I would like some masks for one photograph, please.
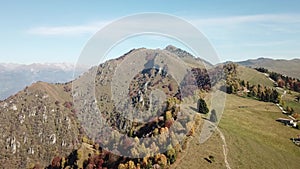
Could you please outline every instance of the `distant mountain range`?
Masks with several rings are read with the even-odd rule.
[[[256,68],[257,67],[262,67],[268,69],[268,70],[283,74],[300,79],[300,69],[299,67],[300,63],[300,59],[294,59],[290,60],[278,59],[263,58],[259,58],[257,59],[251,59],[244,61],[236,62],[239,64],[244,66]]]
[[[50,83],[62,83],[67,82],[73,79],[87,69],[81,67],[74,72],[74,65],[69,63],[60,63],[32,64],[28,65],[22,64],[4,63],[0,63],[0,101],[19,91],[29,85],[37,81],[42,81]]]

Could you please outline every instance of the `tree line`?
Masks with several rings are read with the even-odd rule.
[[[223,86],[223,89],[229,94],[245,94],[246,92],[246,96],[251,97],[257,99],[261,101],[277,103],[279,103],[280,99],[280,95],[276,89],[259,84],[255,85],[251,85],[249,81],[239,79],[237,76],[237,67],[238,65],[234,63],[229,63],[224,65],[224,71],[226,74],[226,86]],[[267,70],[263,68],[259,69],[262,72],[266,72]]]
[[[294,90],[292,91],[300,92],[300,79],[295,78],[284,75],[276,72],[270,71],[268,69],[259,67],[261,68],[255,68],[256,70],[260,72],[269,74],[269,77],[277,83],[275,84],[279,87],[285,87],[287,89]]]

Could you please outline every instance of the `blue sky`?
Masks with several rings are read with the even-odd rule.
[[[233,0],[221,1],[214,0],[202,2],[203,1],[181,1],[173,0],[135,1],[131,0],[124,2],[120,0],[107,2],[93,1],[86,3],[82,1],[19,1],[1,2],[0,11],[0,62],[26,63],[27,64],[37,62],[66,62],[75,63],[79,57],[80,53],[84,46],[94,33],[106,25],[119,18],[129,15],[145,12],[160,12],[177,16],[189,22],[198,28],[209,40],[216,50],[221,61],[226,61],[230,60],[235,61],[261,57],[266,57],[278,59],[285,59],[300,58],[300,2],[296,0],[285,1],[279,0],[257,0],[249,1]],[[164,38],[137,37],[129,39],[116,48],[110,53],[110,57],[116,57],[124,53],[132,48],[142,47],[157,48],[164,48],[168,43],[173,43],[177,46],[185,48],[181,44]]]

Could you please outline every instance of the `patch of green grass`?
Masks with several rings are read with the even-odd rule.
[[[264,74],[257,71],[253,69],[241,66],[238,66],[238,78],[240,78],[242,80],[249,81],[251,85],[254,85],[261,84],[265,86],[269,86],[271,87],[273,86],[273,82],[267,77]]]

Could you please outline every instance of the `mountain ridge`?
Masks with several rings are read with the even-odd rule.
[[[149,87],[157,85],[163,88],[163,91],[174,97],[178,89],[172,81],[171,76],[166,74],[162,68],[164,64],[173,63],[166,59],[168,57],[176,59],[177,55],[166,50],[139,49],[135,49],[116,59],[109,60],[97,66],[94,66],[77,78],[65,83],[57,83],[53,84],[39,81],[32,84],[15,94],[0,102],[0,130],[3,134],[0,137],[0,157],[6,156],[6,158],[0,158],[0,164],[7,168],[26,168],[33,164],[39,163],[44,166],[50,163],[53,157],[59,154],[64,156],[76,148],[84,134],[89,132],[87,128],[81,127],[84,125],[90,125],[78,120],[79,113],[81,110],[74,106],[74,95],[84,96],[89,94],[90,90],[89,85],[91,85],[90,80],[94,80],[98,103],[96,104],[104,104],[101,110],[106,112],[105,116],[110,117],[115,111],[112,102],[106,102],[111,96],[111,91],[113,75],[120,63],[131,57],[133,57],[138,67],[140,62],[137,61],[136,56],[144,56],[139,58],[142,60],[146,58],[144,67],[142,66],[141,72],[136,72],[136,78],[142,78],[146,80],[133,80],[131,85],[133,89],[131,93],[133,100],[140,99],[141,95],[137,95],[139,88],[133,86],[140,86],[140,82],[146,83],[149,74],[155,82],[149,84]],[[121,129],[126,125],[128,127],[132,126],[127,119],[117,119],[117,115],[110,119],[110,125]],[[86,88],[79,88],[79,93],[72,93],[72,85],[83,82],[87,84]],[[170,66],[169,69],[177,74],[184,68]],[[87,109],[92,108],[96,102],[87,102],[87,105],[80,108]],[[94,128],[97,124],[97,119],[88,119],[92,122]],[[95,79],[89,79],[94,73],[97,75]],[[187,55],[186,60],[192,61],[191,57]],[[199,67],[204,67],[200,65],[201,61],[196,61]],[[137,131],[136,135],[142,136],[143,134]],[[123,131],[128,132],[126,126]],[[148,69],[143,73],[142,69]],[[129,64],[135,64],[130,61]],[[79,96],[79,100],[83,101]]]
[[[79,168],[84,166],[84,159],[77,151],[84,141],[96,151],[100,150],[98,145],[93,142],[98,140],[93,137],[96,129],[101,129],[95,116],[100,112],[104,116],[104,120],[116,130],[134,136],[139,139],[170,130],[167,126],[176,123],[181,135],[185,136],[189,135],[187,139],[182,141],[185,145],[192,138],[195,131],[192,129],[195,123],[191,120],[197,116],[188,116],[174,120],[181,113],[186,110],[196,113],[196,104],[198,96],[194,96],[192,92],[185,95],[191,103],[182,109],[176,105],[176,100],[183,96],[177,95],[178,88],[175,82],[178,78],[183,81],[177,81],[186,88],[193,91],[201,85],[202,94],[211,97],[208,91],[212,84],[207,78],[207,66],[199,59],[176,48],[170,48],[171,52],[165,49],[148,49],[144,48],[134,49],[119,57],[92,67],[77,78],[67,82],[53,84],[39,81],[25,88],[16,94],[0,102],[0,140],[0,166],[7,168],[32,168],[33,164],[49,165],[53,166],[54,157],[70,157],[73,163],[69,162],[65,165],[77,164],[73,157],[80,159],[80,167],[74,166]],[[138,108],[149,105],[147,93],[159,88],[169,96],[174,96],[175,104],[164,114],[158,110],[155,118],[150,118],[150,123],[132,122],[126,118],[118,118],[127,112],[117,108],[113,102],[118,104],[123,102],[123,93],[116,90],[124,85],[117,82],[127,81],[123,76],[118,76],[117,72],[127,74],[131,69],[135,70],[132,81],[128,82],[129,90],[125,92],[125,96],[130,96],[130,103]],[[232,107],[232,114],[237,113],[233,110],[239,110],[239,114],[248,116],[250,111],[246,107],[251,106],[258,113],[271,111],[277,117],[280,112],[274,104],[261,102],[253,99],[249,101],[243,98],[247,104],[243,107],[237,104],[241,99],[237,96],[230,96],[228,104]],[[250,122],[241,120],[234,117],[225,115],[225,122],[220,124],[225,126],[225,137],[229,132],[229,144],[232,138],[243,140],[251,140],[251,138],[245,138],[244,134],[235,136],[237,129],[230,130],[233,125],[248,123],[242,127],[249,130]],[[215,154],[217,152],[205,151],[205,156],[201,154],[196,161],[209,168],[224,167],[222,154]],[[164,66],[175,62],[168,61],[168,57],[183,59],[186,67],[174,66]],[[100,157],[107,161],[116,161],[116,155],[106,154],[101,151]],[[153,162],[161,161],[173,158],[167,154],[153,157]],[[118,140],[115,133],[107,132],[102,139],[106,144],[111,145],[109,141],[105,142],[106,137],[111,136]],[[187,67],[192,70],[187,72],[187,76],[181,77],[174,77]],[[252,78],[245,75],[250,71],[247,67],[240,76],[247,79]],[[263,74],[253,70],[252,72],[260,75],[259,84],[265,78]],[[87,153],[83,156],[90,163],[92,157]],[[216,146],[214,137],[214,141],[208,143],[210,149]],[[186,151],[174,146],[174,152]],[[194,74],[200,77],[200,82],[192,78]],[[265,123],[265,119],[259,119],[259,125]],[[133,142],[124,142],[128,146],[134,146]],[[280,144],[289,142],[282,137]],[[110,101],[113,95],[121,98]],[[76,108],[76,101],[84,104]],[[99,111],[92,111],[95,106],[99,106]],[[203,123],[204,117],[198,119],[199,124]],[[194,144],[199,150],[199,143],[194,140]],[[134,118],[138,119],[144,114],[137,114]],[[259,146],[260,140],[255,140],[254,144]],[[118,70],[118,67],[122,67],[125,62],[125,69]],[[237,148],[235,142],[228,145]],[[237,164],[233,162],[234,166],[247,166],[241,164]],[[261,134],[251,130],[257,137]],[[126,162],[126,158],[120,158],[119,161]],[[217,151],[222,153],[221,144]],[[204,161],[208,156],[211,163]],[[274,119],[268,118],[268,122],[272,123]],[[266,144],[266,149],[274,148]],[[59,166],[64,161],[59,158]],[[106,165],[115,167],[117,163]],[[75,85],[84,84],[83,88]],[[236,150],[229,148],[229,153]],[[234,160],[230,153],[229,160]],[[225,123],[231,120],[236,123]],[[297,152],[291,157],[296,158]],[[79,116],[85,121],[79,121]],[[269,134],[263,133],[264,138]],[[263,105],[257,108],[256,104]],[[169,70],[172,74],[165,73]],[[241,127],[236,127],[242,132]],[[115,80],[113,74],[117,74]],[[288,145],[289,149],[294,145]],[[259,166],[256,162],[253,166]],[[180,167],[186,168],[186,164]],[[140,149],[146,150],[145,146]],[[264,113],[265,116],[271,113]],[[134,150],[127,153],[134,153]],[[260,162],[264,161],[263,156]],[[297,132],[292,130],[293,134]],[[256,159],[252,157],[253,162]],[[114,147],[118,147],[112,143]],[[279,153],[275,155],[283,155]],[[118,150],[113,152],[118,153]]]
[[[283,74],[300,79],[300,71],[299,67],[300,63],[300,59],[296,58],[288,60],[284,59],[279,59],[263,58],[260,58],[256,59],[250,59],[243,61],[236,62],[236,63],[241,65],[255,68],[259,68],[260,67],[268,69],[268,70]]]

